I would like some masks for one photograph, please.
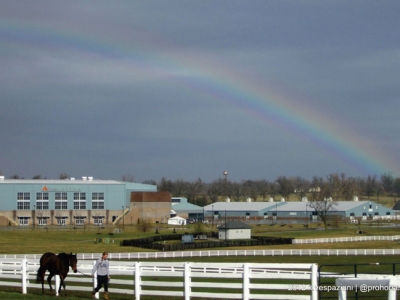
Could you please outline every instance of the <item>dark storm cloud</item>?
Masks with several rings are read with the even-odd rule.
[[[398,132],[400,51],[397,35],[399,5],[397,1],[328,1],[119,1],[71,1],[65,2],[43,1],[1,1],[0,6],[0,87],[1,94],[0,127],[1,152],[0,169],[6,176],[17,174],[29,178],[38,173],[53,179],[63,172],[78,177],[83,175],[117,179],[123,174],[133,174],[137,180],[158,179],[163,176],[190,180],[200,177],[207,181],[220,177],[222,170],[228,169],[233,180],[253,178],[273,179],[280,175],[321,176],[334,172],[342,172],[358,176],[364,174],[341,159],[321,150],[320,145],[310,144],[308,132],[297,134],[284,129],[288,126],[283,119],[275,123],[245,104],[254,101],[251,87],[240,79],[252,80],[257,87],[273,86],[296,105],[314,110],[316,114],[302,115],[312,126],[319,127],[321,116],[328,116],[330,121],[347,129],[335,137],[338,141],[353,132],[358,145],[382,145],[377,158],[372,150],[368,155],[380,165],[379,172],[397,160]],[[236,104],[234,87],[245,97],[240,106]],[[267,94],[264,101],[278,101]],[[388,157],[388,162],[380,162],[380,157]]]

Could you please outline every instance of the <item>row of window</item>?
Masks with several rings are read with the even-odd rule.
[[[45,226],[48,225],[48,218],[38,218],[37,225],[41,226]],[[20,217],[19,220],[19,225],[29,225],[29,217]],[[65,226],[66,224],[66,218],[57,218],[57,225],[61,226]],[[76,218],[75,221],[75,225],[81,225],[81,226],[85,224],[85,222],[84,218]],[[97,225],[102,226],[103,224],[103,219],[101,218],[95,218],[94,221],[94,225]]]
[[[34,209],[39,210],[49,210],[49,192],[36,192],[36,204],[34,205]],[[30,199],[30,193],[26,192],[17,192],[17,210],[31,210]],[[68,209],[68,193],[64,192],[55,192],[55,210],[64,210]],[[80,210],[87,209],[86,204],[86,193],[81,192],[77,192],[73,194],[74,201],[73,205],[73,209]],[[92,209],[104,209],[104,192],[92,192]]]
[[[18,192],[17,195],[17,200],[30,200],[32,195],[28,192]],[[68,200],[68,193],[64,192],[56,192],[55,195],[54,199],[57,200]],[[37,192],[36,195],[36,200],[49,200],[49,193],[47,192]],[[76,192],[74,193],[73,194],[73,199],[76,200],[86,200],[86,193],[84,192]],[[104,200],[104,192],[93,192],[92,195],[92,200]]]
[[[49,202],[47,201],[37,201],[36,203],[35,210],[48,210],[49,208]],[[26,201],[17,201],[17,209],[20,210],[29,210],[31,209],[30,202]],[[82,201],[74,201],[73,205],[73,209],[76,210],[83,210],[87,209],[87,207],[86,202]],[[68,209],[68,202],[66,201],[55,201],[55,210],[64,210]],[[94,210],[103,210],[105,206],[104,205],[104,201],[94,201],[93,200],[91,209]]]

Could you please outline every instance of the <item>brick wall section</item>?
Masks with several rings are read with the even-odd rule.
[[[124,220],[125,224],[137,224],[139,219],[143,220],[144,219],[148,220],[151,223],[167,223],[168,218],[170,217],[171,203],[171,193],[167,192],[132,192],[130,198],[130,212],[126,215]]]
[[[167,202],[171,203],[171,199],[172,197],[170,192],[132,192],[131,191],[130,202]]]

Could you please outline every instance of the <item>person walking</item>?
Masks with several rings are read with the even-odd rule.
[[[110,281],[109,268],[108,254],[107,252],[103,252],[102,257],[97,260],[93,268],[92,273],[92,277],[94,277],[94,274],[97,273],[97,285],[92,294],[93,298],[95,298],[95,294],[100,290],[103,285],[104,287],[104,299],[109,300],[108,285],[109,279]]]

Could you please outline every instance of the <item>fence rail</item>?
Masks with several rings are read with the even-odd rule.
[[[282,299],[317,300],[318,295],[316,290],[306,288],[318,286],[318,264],[262,264],[240,263],[210,263],[154,262],[133,262],[116,261],[110,267],[110,274],[112,278],[110,292],[114,293],[131,294],[138,300],[144,295],[177,297],[188,300],[192,297],[197,297],[209,299]],[[22,293],[26,294],[30,288],[41,288],[41,285],[36,283],[36,273],[39,266],[39,259],[12,259],[0,259],[0,286],[8,286],[21,287]],[[67,290],[92,291],[95,284],[94,279],[84,275],[91,272],[94,262],[90,260],[78,260],[78,270],[83,273],[75,273],[70,272],[66,280]],[[303,292],[293,291],[290,287],[295,284],[299,287],[304,286]],[[58,276],[55,276],[56,291],[60,284]],[[112,279],[116,275],[121,279]]]
[[[307,239],[293,239],[292,244],[306,244],[327,243],[352,242],[373,241],[393,241],[400,240],[400,235],[396,235],[392,236],[361,236],[345,237],[329,238]]]
[[[136,260],[157,259],[180,258],[203,257],[212,257],[219,256],[223,257],[228,256],[367,256],[390,255],[400,255],[400,249],[285,249],[279,250],[231,250],[197,251],[162,252],[147,252],[113,253],[109,253],[109,259],[118,260]],[[11,258],[16,259],[20,259],[24,258],[29,259],[40,259],[42,254],[0,254],[0,259],[7,259]],[[79,260],[84,260],[97,259],[101,257],[101,253],[91,253],[81,254],[77,254]]]

